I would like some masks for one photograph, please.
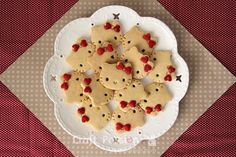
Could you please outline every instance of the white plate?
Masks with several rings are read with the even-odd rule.
[[[90,139],[90,141],[100,148],[108,151],[119,152],[128,150],[134,147],[143,140],[153,139],[157,138],[166,132],[174,123],[177,117],[179,109],[179,102],[183,97],[187,91],[189,80],[189,73],[188,68],[185,62],[178,53],[177,48],[177,42],[175,37],[171,30],[162,22],[156,18],[148,17],[141,17],[132,9],[122,6],[108,6],[97,10],[90,18],[80,18],[69,23],[60,31],[56,38],[54,48],[55,54],[50,58],[45,67],[43,78],[44,87],[47,94],[54,103],[55,105],[55,116],[60,124],[68,133],[77,138],[82,139]],[[89,126],[82,124],[75,114],[79,104],[69,105],[63,101],[63,94],[60,88],[60,79],[57,79],[64,73],[72,70],[65,61],[65,57],[69,55],[71,48],[71,46],[78,37],[86,37],[89,39],[92,25],[102,24],[107,20],[115,18],[113,14],[119,14],[119,20],[121,23],[123,31],[126,32],[132,27],[138,23],[142,30],[149,32],[158,37],[158,45],[156,46],[156,50],[171,50],[173,54],[173,61],[177,69],[177,76],[181,75],[181,81],[175,80],[167,84],[168,87],[173,96],[173,98],[165,107],[164,111],[154,117],[146,116],[146,122],[144,126],[127,133],[121,134],[115,133],[114,127],[111,122],[105,128],[98,132],[94,132]],[[51,76],[56,76],[57,80],[55,81],[51,81]],[[115,141],[118,137],[118,142]]]

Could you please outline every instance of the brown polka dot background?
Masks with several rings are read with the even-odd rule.
[[[131,0],[124,2],[117,0],[95,0],[80,1],[69,11],[51,28],[29,49],[11,66],[1,75],[1,80],[44,124],[74,155],[83,157],[88,156],[106,157],[111,155],[116,156],[124,156],[124,154],[128,154],[130,156],[153,156],[159,156],[210,106],[213,104],[216,99],[234,83],[234,78],[232,74],[216,59],[177,21],[157,2],[153,0],[148,0],[144,1],[140,0]],[[127,6],[135,10],[142,16],[150,16],[158,18],[167,24],[173,31],[177,39],[179,52],[188,64],[190,72],[190,84],[187,94],[180,104],[180,110],[178,118],[173,127],[165,134],[156,140],[142,142],[133,149],[126,152],[118,153],[113,153],[101,150],[92,144],[88,144],[85,140],[82,144],[77,140],[73,140],[73,137],[68,134],[63,130],[55,119],[53,103],[46,95],[43,88],[43,73],[44,67],[47,61],[53,54],[53,49],[54,41],[58,32],[69,22],[80,17],[88,17],[95,11],[104,6],[111,5],[114,4],[118,4]]]

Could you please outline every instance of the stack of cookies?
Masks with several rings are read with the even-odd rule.
[[[72,45],[72,49],[70,53],[66,58],[66,62],[70,65],[73,71],[65,73],[62,77],[61,87],[64,92],[66,102],[71,103],[78,103],[80,106],[76,112],[83,123],[91,125],[95,130],[99,130],[105,127],[111,119],[114,124],[114,128],[117,132],[121,133],[129,131],[137,127],[142,127],[145,122],[145,117],[150,115],[154,116],[163,110],[168,101],[173,98],[164,84],[175,79],[175,67],[171,64],[171,51],[153,51],[158,41],[149,32],[145,32],[136,26],[132,27],[129,31],[123,34],[121,24],[117,21],[108,21],[102,25],[96,25],[91,28],[91,41],[81,37]],[[117,105],[116,109],[112,112],[108,106],[111,100],[115,101]],[[144,87],[141,80],[145,78],[149,78],[154,82]],[[94,74],[90,75],[84,74],[89,70],[93,70]],[[118,47],[123,50],[119,53]]]

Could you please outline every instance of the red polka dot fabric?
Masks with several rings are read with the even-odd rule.
[[[209,0],[189,1],[167,0],[160,0],[163,6],[183,25],[215,56],[236,76],[236,20],[236,2],[232,0],[222,1]],[[41,36],[77,1],[71,0],[66,1],[60,0],[55,1],[47,0],[42,1],[36,0],[32,1],[20,0],[12,2],[2,0],[0,4],[1,31],[0,36],[0,74],[32,45]],[[236,151],[235,147],[236,143],[236,115],[236,84],[235,84],[220,98],[162,155],[165,156],[236,156]],[[0,156],[73,156],[28,109],[0,82]]]

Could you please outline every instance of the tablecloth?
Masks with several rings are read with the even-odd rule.
[[[162,5],[178,20],[215,56],[236,76],[236,31],[235,27],[236,21],[236,2],[231,0],[223,1],[193,1],[161,0]],[[24,0],[18,1],[1,1],[0,4],[1,31],[0,35],[1,73],[12,63],[49,28],[76,2],[71,0],[67,1],[60,0],[56,1],[41,1],[37,0],[32,2]],[[236,121],[235,117],[236,109],[236,84],[235,84],[220,98],[162,155],[165,156],[236,156],[236,151],[235,147],[236,143]],[[0,145],[0,155],[13,155],[18,156],[22,155],[45,156],[73,156],[40,122],[1,82],[0,89],[0,112]]]

